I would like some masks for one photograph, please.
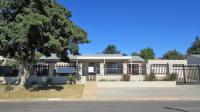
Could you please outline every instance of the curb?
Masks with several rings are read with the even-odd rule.
[[[160,97],[147,97],[145,98],[83,98],[75,99],[71,98],[73,99],[67,98],[68,99],[64,98],[40,98],[24,99],[8,99],[10,100],[4,99],[0,100],[0,102],[47,102],[62,101],[200,101],[200,100],[199,96],[198,98],[180,98],[172,97],[174,98]]]

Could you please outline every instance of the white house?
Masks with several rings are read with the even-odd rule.
[[[73,55],[69,56],[70,60],[70,63],[75,63],[75,64],[78,69],[78,74],[80,77],[80,81],[83,82],[87,81],[88,80],[101,80],[105,79],[116,80],[120,80],[123,73],[124,74],[130,74],[137,75],[142,74],[142,71],[140,66],[145,66],[145,60],[138,56],[125,56],[121,54],[93,54],[89,55],[79,55],[75,56]],[[49,76],[53,78],[58,78],[57,74],[56,76],[55,74],[59,73],[64,70],[59,70],[58,67],[61,66],[66,66],[66,70],[67,68],[69,70],[65,72],[69,72],[71,68],[71,66],[67,66],[70,64],[61,62],[59,58],[54,54],[53,54],[49,57],[47,57],[43,56],[38,59],[41,62],[48,63],[49,65]]]

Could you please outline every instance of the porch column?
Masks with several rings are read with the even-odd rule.
[[[128,73],[127,70],[127,65],[128,67],[127,63],[123,63],[123,74],[127,74]]]
[[[81,77],[82,75],[83,70],[82,72],[82,70],[83,64],[81,63],[79,63],[78,73]]]
[[[50,64],[49,62],[49,77],[52,78],[54,73],[54,67],[55,63],[51,62]]]
[[[173,73],[173,64],[169,64],[169,72],[170,74]]]
[[[138,67],[139,65],[138,69],[139,73],[138,75],[142,75],[142,68],[141,70],[142,64],[140,63],[138,63]]]
[[[100,63],[100,75],[104,75],[104,66],[105,64],[104,63]]]
[[[149,75],[151,71],[150,72],[150,67],[151,65],[150,64],[146,64],[146,71],[147,75]]]

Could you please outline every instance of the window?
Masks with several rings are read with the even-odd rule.
[[[122,63],[107,63],[106,66],[106,70],[105,68],[106,72],[104,73],[109,74],[122,74],[123,72],[122,73],[123,69],[122,65],[123,67]]]

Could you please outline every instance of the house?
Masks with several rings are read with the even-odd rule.
[[[200,64],[200,54],[192,54],[188,56],[187,59],[188,64]]]
[[[61,62],[59,58],[54,54],[53,54],[49,57],[47,57],[43,56],[38,59],[39,61],[49,65],[49,76],[55,79],[56,81],[56,78],[61,77],[59,80],[66,78],[67,77],[62,74],[72,73],[74,66],[74,71],[78,70],[77,71],[80,81],[84,83],[85,81],[90,80],[105,80],[103,79],[112,80],[120,80],[122,75],[125,74],[140,75],[145,74],[145,70],[141,69],[141,67],[146,66],[145,61],[145,60],[138,56],[125,56],[121,54],[100,54],[80,55],[71,55],[69,56],[70,60],[70,63],[67,63]],[[65,69],[60,69],[60,68],[64,67]]]

